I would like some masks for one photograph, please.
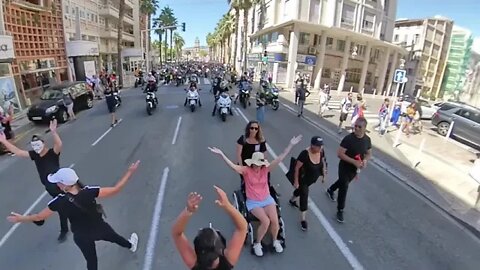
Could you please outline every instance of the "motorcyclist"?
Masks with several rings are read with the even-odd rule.
[[[150,72],[147,77],[147,86],[145,90],[145,92],[152,92],[156,91],[157,87],[156,79],[154,75]]]
[[[191,82],[188,90],[190,92],[198,91],[198,88],[196,83],[195,82]],[[200,107],[202,106],[201,103],[200,97],[198,94],[198,103]],[[184,107],[185,105],[186,107],[188,100],[188,95],[187,96],[185,99]],[[188,94],[188,92],[186,93]]]
[[[222,93],[226,92],[228,95],[229,90],[228,86],[228,82],[224,81],[221,81],[221,83],[219,85],[218,91],[215,96],[214,108],[212,112],[212,116],[216,116],[215,115],[217,108],[217,101]],[[230,109],[230,114],[233,115],[231,108]]]

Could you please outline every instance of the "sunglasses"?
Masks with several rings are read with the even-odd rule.
[[[250,127],[250,130],[258,130],[260,128],[256,127]]]
[[[362,129],[365,127],[361,125],[355,125],[354,127],[357,128]]]

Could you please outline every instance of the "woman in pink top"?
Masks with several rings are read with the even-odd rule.
[[[284,159],[295,145],[302,139],[301,135],[292,138],[289,144],[283,152],[283,153],[270,163],[265,158],[263,152],[255,152],[250,159],[245,160],[246,166],[236,165],[219,149],[214,147],[209,149],[214,153],[221,155],[224,161],[236,172],[244,176],[246,193],[247,198],[246,203],[247,208],[260,222],[256,236],[256,240],[253,247],[254,251],[257,256],[263,256],[261,242],[270,226],[273,242],[273,246],[278,253],[284,252],[280,242],[277,238],[279,227],[278,216],[275,202],[270,194],[268,182],[268,173]]]

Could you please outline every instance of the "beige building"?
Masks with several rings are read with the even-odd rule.
[[[119,0],[84,0],[80,1],[72,0],[63,0],[65,34],[67,42],[67,54],[70,58],[82,56],[95,58],[96,65],[97,69],[104,68],[110,70],[115,70],[118,57],[117,54],[117,26],[119,22]],[[125,6],[126,10],[123,22],[123,49],[122,53],[124,70],[132,70],[134,67],[142,62],[141,37],[140,31],[141,25],[141,15],[139,9],[139,0],[125,0]]]
[[[372,92],[375,89],[390,90],[393,78],[393,73],[398,64],[402,54],[407,53],[404,49],[392,44],[393,31],[397,1],[377,0],[272,0],[267,4],[254,6],[249,13],[249,24],[247,29],[243,29],[243,24],[240,24],[238,33],[231,38],[241,40],[240,32],[247,30],[249,37],[248,44],[239,43],[235,61],[237,70],[244,66],[270,72],[274,82],[286,84],[288,88],[292,88],[296,72],[309,74],[316,89],[328,83],[332,89]],[[268,55],[267,64],[262,64],[262,56],[265,49]],[[242,12],[239,22],[243,22]],[[242,54],[246,49],[247,55]]]
[[[407,73],[408,81],[405,85],[404,92],[417,96],[421,96],[434,100],[443,97],[442,82],[446,66],[453,23],[450,19],[439,17],[424,19],[407,19],[397,20],[395,24],[393,43],[403,47],[409,52],[405,66]]]

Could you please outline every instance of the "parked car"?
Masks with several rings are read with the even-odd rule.
[[[480,146],[480,109],[471,106],[452,103],[448,102],[445,106],[437,111],[432,118],[432,124],[436,126],[439,135],[446,136],[451,126],[453,122],[453,127],[451,135],[469,142],[478,146]]]
[[[430,104],[427,100],[420,98],[419,97],[418,101],[421,107],[422,111],[422,119],[428,120],[432,119],[432,118],[435,113],[439,108],[436,104]],[[409,96],[404,97],[405,106],[409,106],[415,99]]]
[[[63,94],[69,92],[72,96],[74,100],[74,111],[79,111],[82,109],[89,109],[93,107],[93,101],[94,95],[85,82],[67,82],[52,86],[46,89],[42,95],[39,101],[30,107],[27,113],[27,116],[29,120],[35,123],[50,121],[54,117],[60,122],[64,122],[68,121],[68,116],[67,109],[64,105],[63,100]]]

